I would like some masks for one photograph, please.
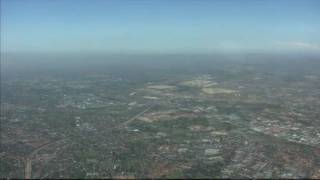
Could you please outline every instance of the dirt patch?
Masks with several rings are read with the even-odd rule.
[[[184,112],[167,111],[163,111],[159,112],[155,112],[146,114],[142,117],[137,118],[145,122],[152,122],[166,120],[174,120],[183,117],[196,117],[197,115],[195,113],[191,112]]]
[[[220,94],[231,94],[239,92],[236,90],[227,89],[217,88],[202,88],[202,92],[209,95]]]
[[[176,88],[175,86],[163,85],[150,85],[152,86],[147,86],[148,89],[163,90],[172,90]]]

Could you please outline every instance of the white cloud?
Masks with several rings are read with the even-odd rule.
[[[313,50],[320,50],[320,45],[316,44],[302,42],[292,41],[278,41],[277,40],[276,45],[286,48],[292,49],[296,49]]]

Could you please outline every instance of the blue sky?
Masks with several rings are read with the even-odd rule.
[[[320,52],[320,0],[314,0],[174,0],[34,0],[1,0],[1,52],[99,52],[122,53],[130,52],[147,53],[209,53],[222,52],[226,53],[233,52],[295,52],[299,51],[308,52]]]

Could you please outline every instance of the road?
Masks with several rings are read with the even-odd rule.
[[[130,123],[144,114],[148,111],[155,106],[155,104],[151,104],[150,106],[145,109],[141,112],[139,113],[135,116],[131,118],[127,121],[123,122],[125,123],[120,124],[118,128],[123,127],[125,127]]]
[[[32,151],[29,155],[26,160],[25,171],[25,179],[31,179],[32,177],[32,160],[33,158],[38,152],[39,151],[55,143],[57,143],[63,140],[61,139],[59,140],[58,140],[46,143],[38,147]]]

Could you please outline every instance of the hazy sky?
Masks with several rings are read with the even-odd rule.
[[[114,52],[118,53],[125,52],[166,53],[186,53],[193,52],[197,53],[226,52],[250,52],[263,51],[267,52],[304,51],[320,52],[320,0],[204,0],[64,0],[1,0],[1,52]]]

